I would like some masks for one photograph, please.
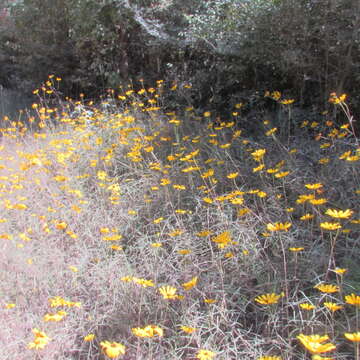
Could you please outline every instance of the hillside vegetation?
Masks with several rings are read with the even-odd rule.
[[[176,0],[0,0],[0,85],[18,89],[28,94],[51,73],[62,77],[61,91],[68,96],[77,97],[81,91],[95,98],[109,87],[114,88],[142,78],[149,87],[159,78],[177,83],[186,82],[193,85],[192,97],[197,108],[201,107],[230,114],[229,100],[234,96],[243,100],[251,93],[271,88],[289,92],[301,106],[307,107],[318,104],[325,109],[329,92],[347,93],[353,109],[360,113],[359,89],[360,85],[360,2],[356,0],[210,0],[203,1]]]
[[[270,89],[261,95],[277,108],[277,117],[257,116],[248,127],[242,120],[243,103],[235,103],[228,118],[219,118],[206,108],[199,114],[190,102],[173,112],[163,98],[174,94],[188,102],[192,84],[173,85],[161,80],[146,88],[142,83],[105,93],[101,103],[93,103],[81,95],[79,101],[58,97],[55,106],[48,99],[56,94],[61,79],[51,75],[45,84],[33,93],[39,98],[32,106],[37,116],[17,119],[4,118],[0,148],[0,321],[0,359],[89,360],[114,358],[131,360],[286,359],[359,359],[360,328],[359,207],[360,186],[359,171],[360,147],[353,128],[354,120],[345,94],[330,94],[328,111],[323,111],[318,121],[294,119],[296,101]],[[343,120],[340,124],[335,113],[342,114]]]

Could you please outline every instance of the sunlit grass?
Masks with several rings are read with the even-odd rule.
[[[38,114],[25,125],[22,121],[5,119],[0,148],[0,180],[1,302],[0,359],[96,359],[103,358],[148,359],[284,359],[359,358],[360,271],[358,267],[359,249],[359,146],[353,131],[353,119],[344,96],[331,95],[330,101],[343,109],[350,124],[341,125],[324,113],[317,123],[302,122],[287,128],[293,99],[284,99],[279,91],[265,94],[277,102],[286,119],[282,129],[268,119],[257,119],[264,132],[250,135],[241,123],[241,104],[235,106],[232,120],[213,119],[210,110],[198,115],[191,106],[179,113],[165,110],[162,98],[167,85],[159,80],[154,88],[127,88],[118,94],[111,90],[101,104],[69,100],[57,108],[49,107],[47,100],[57,90],[52,76],[35,94],[42,94],[33,108]],[[183,90],[192,91],[186,83]]]

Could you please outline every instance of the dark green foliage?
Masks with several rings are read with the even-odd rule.
[[[105,88],[127,83],[133,79],[142,78],[150,82],[165,77],[176,82],[187,81],[193,83],[193,100],[201,107],[210,102],[215,110],[224,111],[235,101],[243,96],[244,92],[268,89],[291,90],[291,94],[304,106],[316,100],[324,105],[331,91],[350,93],[354,106],[360,101],[356,98],[360,82],[360,2],[356,0],[326,0],[322,1],[306,0],[215,0],[207,1],[153,0],[149,1],[105,0],[25,0],[12,2],[6,26],[1,33],[0,80],[3,85],[9,85],[10,77],[4,74],[16,74],[25,88],[34,88],[51,72],[63,78],[66,91],[75,95],[81,91],[95,94]]]

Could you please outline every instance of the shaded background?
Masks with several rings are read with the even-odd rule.
[[[229,114],[234,104],[240,101],[246,102],[243,112],[266,107],[262,95],[265,90],[279,90],[296,99],[298,108],[318,107],[323,110],[329,107],[327,100],[331,92],[348,93],[352,110],[359,112],[360,105],[360,2],[356,0],[219,0],[200,1],[179,0],[0,0],[0,84],[7,89],[16,90],[20,95],[29,94],[51,74],[62,77],[60,93],[77,98],[82,91],[90,98],[95,98],[109,87],[116,88],[133,82],[135,87],[141,85],[136,81],[143,78],[145,85],[153,85],[156,80],[165,79],[174,84],[192,83],[191,100],[199,111],[210,108],[222,115]],[[181,106],[181,100],[172,94],[166,103],[170,107]]]

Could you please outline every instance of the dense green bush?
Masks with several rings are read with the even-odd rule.
[[[144,1],[110,0],[25,0],[12,2],[7,28],[1,33],[3,57],[0,62],[1,69],[11,64],[23,83],[37,84],[51,72],[63,77],[66,90],[75,93],[109,87],[115,87],[137,78],[153,81],[165,76],[174,82],[189,81],[193,84],[193,95],[199,106],[210,101],[216,109],[224,109],[231,98],[240,98],[244,92],[269,88],[288,89],[304,105],[317,99],[320,104],[326,101],[330,92],[353,92],[353,100],[360,82],[359,74],[360,60],[360,3],[356,0],[328,0],[319,2],[311,0],[215,0],[198,2],[173,0]],[[3,85],[6,81],[3,74],[0,79]]]
[[[190,26],[187,31],[192,33],[198,44],[202,44],[225,61],[228,66],[221,64],[222,72],[230,74],[224,78],[233,79],[234,82],[243,80],[247,87],[257,87],[262,84],[294,89],[295,94],[305,102],[306,94],[310,96],[324,96],[327,101],[329,91],[352,91],[359,82],[359,77],[353,77],[359,70],[360,40],[359,24],[360,5],[358,1],[346,0],[316,2],[287,0],[277,1],[249,1],[237,0],[227,1],[215,0],[207,3],[190,17]],[[249,84],[249,77],[243,76],[246,72],[251,75]],[[237,60],[237,64],[233,61],[234,56]]]

